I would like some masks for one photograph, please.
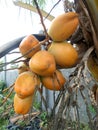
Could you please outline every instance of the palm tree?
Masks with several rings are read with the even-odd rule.
[[[82,55],[79,63],[75,68],[75,69],[69,76],[68,82],[65,86],[67,90],[61,91],[58,95],[56,99],[55,98],[55,91],[54,94],[54,105],[50,115],[47,118],[48,123],[47,124],[47,130],[76,130],[81,130],[82,128],[81,123],[81,119],[80,121],[81,115],[79,109],[80,97],[78,100],[78,94],[80,94],[83,101],[85,105],[86,113],[89,122],[87,128],[89,130],[97,130],[98,128],[97,121],[98,123],[98,98],[97,87],[95,87],[98,81],[98,29],[98,24],[97,26],[98,20],[98,4],[97,0],[73,0],[75,1],[71,2],[68,0],[63,0],[65,12],[70,11],[74,11],[78,13],[79,17],[79,27],[75,33],[68,39],[71,43],[76,43],[76,45],[79,49],[80,56],[81,55]],[[54,17],[50,15],[50,12],[45,12],[44,9],[45,4],[47,4],[47,0],[32,0],[34,1],[27,0],[24,0],[20,1],[14,1],[14,4],[22,8],[25,8],[31,11],[38,12],[40,17],[47,17],[51,21]],[[5,55],[10,51],[18,47],[23,37],[20,38],[15,40],[4,46],[0,49],[0,55],[1,57]],[[94,78],[95,79],[91,78],[93,81],[94,79],[93,87],[90,85],[88,75],[87,66],[87,64],[91,74]],[[45,33],[45,35],[41,36],[39,34],[37,37],[39,36],[39,39],[42,38],[41,41],[45,39],[47,35],[46,29],[44,26],[44,22],[42,18],[42,23]],[[89,103],[90,101],[90,104],[93,108],[96,113],[96,118],[93,118],[91,111],[89,107]],[[62,0],[58,0],[51,10],[58,4]],[[75,118],[71,117],[72,110],[70,109],[74,109],[74,114],[72,114]],[[58,105],[58,109],[56,113],[56,108]],[[94,66],[97,69],[93,69]],[[85,91],[87,91],[86,93],[85,95]],[[41,95],[43,97],[42,92]],[[48,109],[47,112],[48,114]],[[88,100],[89,97],[89,101]]]

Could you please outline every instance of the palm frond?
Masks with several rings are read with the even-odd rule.
[[[34,0],[14,0],[17,2],[22,2],[28,4],[32,6],[35,6],[35,4]],[[44,8],[46,4],[46,0],[36,0],[38,4],[40,7],[40,9],[43,9]]]
[[[26,2],[23,2],[23,0],[22,1],[13,1],[13,2],[15,5],[26,9],[37,13],[37,11],[35,7],[30,4]],[[48,18],[50,21],[55,17],[51,15],[48,15],[49,14],[45,11],[41,9],[41,14],[42,12],[43,17],[46,17],[48,14],[47,20]],[[27,0],[24,0],[25,1]]]

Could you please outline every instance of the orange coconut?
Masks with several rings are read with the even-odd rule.
[[[74,66],[77,62],[78,58],[78,54],[76,50],[70,43],[66,42],[58,42],[60,43],[56,42],[53,42],[49,48],[48,50],[55,58],[56,64],[62,67],[63,68],[70,68]]]
[[[37,86],[39,85],[39,79],[37,75],[31,72],[27,71],[22,73],[17,77],[17,78],[15,82],[14,89],[16,93],[17,93],[19,97],[24,98],[33,94],[34,94],[35,91]]]
[[[61,71],[57,70],[56,70],[54,74],[51,76],[45,76],[41,77],[41,81],[44,86],[45,87],[50,90],[57,90],[55,91],[63,90],[65,82],[66,82],[66,80]]]
[[[39,44],[38,38],[37,40],[36,37],[34,35],[30,34],[31,35],[26,36],[21,42],[19,46],[19,49],[22,55],[25,55],[25,57],[30,58],[37,52],[42,49],[40,48],[42,47],[38,46],[37,45]],[[33,50],[31,52],[26,55],[25,54],[31,50],[29,49],[31,49],[34,48]],[[35,48],[34,47],[36,46],[38,47]]]
[[[48,33],[50,37],[51,37],[53,41],[60,41],[58,42],[63,41],[64,41],[70,37],[75,31],[77,28],[77,27],[79,24],[78,14],[75,12],[66,12],[68,13],[64,13],[60,15],[53,19],[53,21],[52,21],[48,30]]]
[[[14,99],[14,111],[18,114],[24,114],[28,113],[31,107],[32,103],[33,96],[32,95],[27,97],[23,99],[20,98],[20,96],[19,98],[17,94],[15,94]]]
[[[54,56],[47,51],[46,50],[42,50],[38,52],[34,55],[32,57],[29,62],[29,66],[32,71],[39,75],[43,76],[47,76],[51,75],[55,72],[56,68],[56,64],[55,61]]]

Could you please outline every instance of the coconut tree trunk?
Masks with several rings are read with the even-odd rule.
[[[83,2],[86,8],[88,15],[89,15],[90,23],[92,31],[93,41],[96,51],[97,56],[98,58],[98,1],[96,0],[91,1],[93,0],[83,0]]]

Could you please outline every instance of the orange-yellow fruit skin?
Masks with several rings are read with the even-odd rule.
[[[32,95],[23,99],[19,98],[17,94],[15,94],[14,99],[14,111],[18,114],[23,114],[23,115],[29,112],[30,108],[31,108],[33,96]]]
[[[39,80],[37,76],[33,73],[31,72],[27,71],[22,73],[17,77],[17,78],[15,82],[14,89],[18,96],[18,97],[23,98],[24,98],[33,94],[34,94],[36,88],[39,84]]]
[[[53,21],[52,21],[48,30],[48,34],[52,39],[54,41],[60,41],[58,42],[63,41],[64,41],[70,37],[75,31],[79,23],[78,16],[78,14],[74,12],[67,12],[69,13],[65,13],[60,15],[53,19]]]
[[[69,43],[65,42],[61,42],[57,43],[58,42],[53,42],[49,48],[48,50],[55,58],[56,64],[62,67],[66,68],[70,68],[74,66],[77,62],[78,58],[78,54],[74,47]]]
[[[44,86],[45,87],[50,90],[55,90],[56,91],[63,90],[64,84],[66,81],[66,80],[62,73],[58,70],[56,70],[54,74],[51,76],[47,76],[41,77],[41,81]]]
[[[30,34],[31,35],[26,36],[21,42],[19,46],[19,49],[22,55],[23,55],[28,52],[28,51],[34,47],[39,44],[39,42],[36,38],[35,36]],[[39,45],[37,48],[36,48],[31,52],[27,55],[25,55],[25,57],[30,58],[37,52],[42,49],[41,48]]]
[[[56,68],[56,65],[55,61],[54,56],[47,51],[46,50],[42,50],[38,52],[34,55],[32,57],[29,62],[29,66],[31,70],[32,71],[39,75],[43,76],[47,76],[51,75],[55,72]]]

